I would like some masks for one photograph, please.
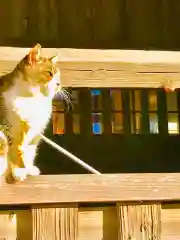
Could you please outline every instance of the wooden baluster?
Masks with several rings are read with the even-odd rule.
[[[151,240],[160,240],[161,238],[161,205],[159,204],[145,205],[125,205],[117,204],[118,217],[119,225],[119,236],[118,240]]]
[[[78,217],[78,209],[77,205],[61,205],[55,206],[50,205],[49,207],[47,206],[33,206],[32,210],[33,232],[33,240],[77,240],[77,231],[78,223],[77,225]]]

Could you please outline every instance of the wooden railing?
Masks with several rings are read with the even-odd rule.
[[[46,48],[42,50],[44,54],[50,56],[59,52],[60,54],[59,66],[61,70],[62,82],[63,86],[68,87],[111,87],[133,87],[137,88],[141,87],[152,88],[162,87],[167,85],[171,85],[176,88],[180,85],[180,52],[160,51],[121,50],[98,50],[76,49],[51,49]],[[0,74],[12,70],[16,63],[28,53],[29,49],[25,48],[0,47]]]
[[[1,211],[0,220],[0,240],[114,240],[180,240],[180,206],[178,202],[180,199],[180,174],[166,174],[142,174],[98,175],[61,175],[30,177],[23,182],[13,185],[8,185],[4,183],[4,178],[1,179],[0,198]],[[177,88],[180,84],[180,53],[170,52],[165,52],[104,50],[44,49],[45,53],[50,55],[58,51],[60,52],[60,59],[59,66],[61,70],[63,87],[145,87],[149,88],[154,87],[167,87]],[[27,53],[28,49],[16,48],[0,48],[0,74],[10,71],[23,56]]]
[[[93,175],[88,174],[86,175],[59,175],[31,177],[21,183],[10,185],[5,184],[3,179],[1,179],[0,203],[2,212],[0,216],[0,239],[21,240],[89,240],[93,239],[100,240],[125,240],[129,239],[144,240],[154,239],[159,240],[174,240],[180,238],[180,205],[178,202],[180,199],[180,174],[115,174]]]

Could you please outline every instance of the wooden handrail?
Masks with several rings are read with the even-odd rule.
[[[170,85],[177,89],[180,85],[180,52],[164,51],[152,51],[130,50],[98,50],[76,49],[63,49],[48,48],[43,49],[43,53],[50,56],[58,52],[60,53],[60,57],[59,66],[61,70],[62,80],[63,86],[68,87],[136,87],[155,88]],[[3,74],[12,70],[17,63],[30,49],[27,48],[0,47],[0,74]]]
[[[3,179],[1,179],[0,198],[0,205],[32,204],[36,204],[40,203],[44,204],[51,203],[72,203],[85,202],[89,203],[96,202],[115,202],[134,201],[138,202],[147,201],[163,201],[180,200],[180,174],[176,173],[146,174],[109,174],[95,175],[91,174],[81,175],[47,175],[34,177],[30,177],[23,182],[12,185],[5,184]]]

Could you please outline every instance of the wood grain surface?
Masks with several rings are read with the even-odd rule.
[[[1,179],[0,196],[0,205],[25,204],[48,203],[57,203],[100,202],[114,202],[135,201],[140,202],[147,201],[180,200],[180,174],[175,173],[149,174],[109,174],[95,175],[91,174],[79,175],[53,175],[30,177],[23,182],[13,185],[9,185],[4,183],[3,179]]]
[[[59,68],[61,69],[62,85],[66,87],[136,87],[155,88],[170,85],[175,88],[180,87],[180,52],[166,51],[155,51],[133,50],[111,50],[77,49],[62,49],[44,48],[42,51],[43,55],[51,56],[59,52]],[[27,48],[0,47],[0,75],[10,71],[14,68],[18,61],[28,53],[29,49]]]

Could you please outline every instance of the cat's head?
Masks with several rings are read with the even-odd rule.
[[[39,87],[45,90],[49,90],[49,94],[54,95],[59,92],[60,92],[62,87],[61,82],[60,75],[60,71],[57,65],[58,55],[51,57],[46,57],[42,56],[41,51],[41,46],[40,44],[36,44],[24,58],[20,61],[15,70],[22,74],[24,80],[29,82],[33,87]]]

